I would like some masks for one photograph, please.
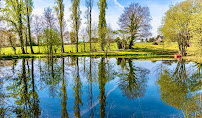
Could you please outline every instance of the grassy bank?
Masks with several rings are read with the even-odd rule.
[[[67,53],[60,53],[60,49],[57,50],[57,54],[56,52],[53,56],[56,57],[75,56],[91,56],[95,57],[100,56],[106,56],[106,53],[108,57],[117,57],[136,58],[140,58],[144,60],[144,59],[153,58],[160,59],[160,61],[162,57],[167,59],[171,58],[169,59],[173,58],[174,54],[178,53],[178,48],[177,43],[173,43],[167,44],[160,43],[159,45],[152,45],[152,43],[135,43],[133,47],[135,49],[118,50],[117,47],[116,43],[113,43],[111,44],[108,52],[101,51],[100,46],[98,43],[93,43],[92,45],[92,49],[93,47],[94,51],[90,52],[89,43],[86,43],[85,46],[85,50],[84,48],[84,44],[80,42],[79,47],[79,51],[78,53],[74,53],[76,52],[76,46],[74,45],[65,45],[65,52]],[[17,54],[14,54],[14,52],[11,47],[9,47],[1,48],[1,53],[0,58],[7,59],[29,58],[43,58],[48,57],[48,54],[44,53],[46,52],[45,46],[40,46],[40,51],[41,53],[39,55],[39,50],[38,46],[33,46],[34,52],[37,54],[30,54],[30,48],[28,46],[27,51],[29,54],[21,54],[21,50],[20,47],[17,47]],[[194,61],[200,63],[202,63],[202,58],[198,58],[194,56],[188,56],[183,58],[189,61]],[[72,55],[70,52],[71,50],[73,53]]]
[[[134,45],[134,49],[120,50],[117,49],[117,47],[116,43],[113,43],[111,44],[108,52],[101,51],[100,46],[98,43],[93,43],[92,48],[93,46],[94,51],[90,53],[89,44],[90,43],[86,43],[84,49],[84,45],[85,44],[81,43],[79,45],[79,52],[75,54],[76,50],[75,45],[65,45],[65,52],[67,53],[60,53],[60,49],[57,50],[56,54],[53,55],[56,56],[68,56],[72,55],[77,56],[93,56],[91,55],[98,56],[106,55],[111,56],[125,56],[144,55],[172,55],[177,52],[177,45],[176,43],[172,43],[172,45],[165,46],[165,44],[163,47],[163,44],[155,45],[150,44],[152,43],[135,43]],[[7,57],[11,58],[12,57],[16,58],[19,57],[45,57],[49,55],[45,54],[46,51],[45,46],[40,46],[40,55],[38,46],[33,46],[34,52],[37,54],[30,54],[30,48],[28,46],[27,51],[29,54],[21,54],[21,50],[20,47],[17,47],[16,50],[16,54],[14,54],[14,52],[11,47],[6,47],[1,49],[1,57],[5,58]],[[68,53],[71,51],[75,53],[72,54]]]

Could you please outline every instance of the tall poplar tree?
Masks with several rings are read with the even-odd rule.
[[[79,41],[78,35],[81,22],[80,15],[81,13],[79,3],[80,5],[80,0],[71,0],[72,4],[71,10],[72,12],[71,16],[72,24],[72,29],[75,35],[76,41],[76,50],[78,53],[78,39]]]
[[[107,4],[106,0],[99,0],[98,5],[99,10],[100,8],[99,20],[98,29],[99,27],[98,32],[100,41],[100,45],[103,52],[104,51],[104,47],[106,43],[105,41],[106,35],[106,21],[105,17],[106,13],[104,12],[106,12]]]
[[[92,37],[92,14],[93,0],[86,0],[86,6],[87,8],[86,13],[87,25],[87,29],[89,38],[90,46],[90,51],[92,51],[91,39]]]
[[[33,44],[32,41],[31,31],[30,24],[30,16],[32,11],[33,5],[33,4],[32,0],[25,0],[26,4],[26,9],[27,23],[27,27],[29,40],[31,52],[33,55],[34,53],[32,45]]]
[[[55,11],[56,11],[59,24],[60,30],[61,45],[61,52],[64,53],[64,43],[63,36],[64,22],[64,7],[63,0],[56,0],[56,2]]]

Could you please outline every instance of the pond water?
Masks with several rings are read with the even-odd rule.
[[[185,60],[175,61],[170,61],[164,60],[154,61],[146,60],[142,61],[129,58],[101,58],[79,57],[67,57],[63,58],[26,59],[12,60],[0,60],[0,117],[8,116],[13,117],[47,117],[52,118],[65,117],[63,118],[82,117],[87,118],[91,117],[122,118],[133,117],[137,118],[166,117],[201,117],[201,108],[202,72],[201,65],[193,62],[186,62]]]

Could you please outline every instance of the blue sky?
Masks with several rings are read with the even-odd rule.
[[[165,12],[169,9],[169,5],[178,3],[179,2],[184,1],[182,0],[107,0],[108,8],[106,12],[106,16],[107,24],[111,26],[114,30],[119,28],[118,23],[117,25],[118,19],[123,12],[124,7],[126,7],[130,4],[139,2],[138,3],[144,6],[148,6],[150,9],[151,14],[152,18],[151,25],[152,25],[152,29],[151,31],[153,36],[156,36],[158,33],[158,28],[161,24],[162,17],[164,16]],[[44,8],[55,6],[54,5],[54,1],[56,0],[33,0],[34,4],[34,9],[33,14],[43,15]],[[68,30],[71,30],[70,23],[70,12],[69,10],[71,6],[71,0],[63,0],[65,5],[65,18],[67,22]],[[97,6],[97,2],[100,0],[94,0],[93,13],[93,22],[97,23],[98,21],[99,11]],[[86,9],[85,4],[85,0],[81,0],[80,8],[81,8],[82,13],[81,18],[82,16],[82,26],[80,27],[85,27],[84,22],[85,24],[85,20],[84,15]]]

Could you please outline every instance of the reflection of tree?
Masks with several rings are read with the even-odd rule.
[[[99,99],[100,107],[100,117],[103,118],[105,117],[105,111],[106,103],[105,99],[106,101],[105,89],[105,85],[107,81],[107,78],[105,74],[106,74],[105,65],[104,58],[102,58],[98,66],[99,71],[98,74],[99,89],[100,91]]]
[[[94,116],[94,112],[92,107],[93,105],[93,95],[92,88],[93,90],[92,85],[92,81],[93,83],[92,76],[92,58],[90,58],[89,72],[88,81],[88,101],[90,112],[90,116],[88,117],[92,118]]]
[[[40,114],[39,102],[38,95],[35,88],[34,72],[34,61],[35,60],[31,59],[31,64],[32,62],[31,66],[32,64],[31,75],[32,82],[30,83],[32,83],[31,87],[32,85],[32,90],[31,94],[32,94],[31,102],[32,110],[31,108],[34,117],[38,117]]]
[[[57,91],[56,86],[58,85],[61,80],[61,66],[59,66],[57,62],[58,62],[58,59],[56,58],[51,57],[49,58],[48,58],[46,62],[43,66],[41,72],[42,70],[41,74],[42,82],[43,80],[48,87],[49,85],[50,96],[54,97],[55,95],[56,97],[56,93]]]
[[[13,92],[9,95],[12,97],[16,99],[15,102],[16,106],[15,107],[14,113],[15,112],[17,116],[22,117],[39,117],[40,113],[39,102],[38,95],[35,89],[34,76],[34,69],[33,58],[32,61],[32,66],[31,71],[32,73],[30,77],[29,72],[26,72],[25,59],[22,59],[22,70],[19,72],[18,77],[13,80],[13,84],[9,87],[7,89],[12,91]],[[27,70],[29,70],[28,67]]]
[[[187,74],[187,71],[185,66],[185,62],[183,59],[180,63],[179,61],[173,73],[172,73],[167,69],[163,69],[159,78],[158,83],[160,86],[161,99],[167,104],[183,111],[184,117],[190,117],[193,115],[198,116],[200,113],[201,115],[201,103],[200,99],[201,95],[196,91],[201,90],[201,86],[202,84],[199,76],[195,72],[191,73],[191,75]]]
[[[4,117],[7,110],[7,108],[5,106],[5,101],[6,97],[4,92],[2,88],[3,88],[3,81],[4,80],[0,79],[0,99],[1,97],[0,102],[0,117],[4,118],[2,117]]]
[[[125,69],[126,65],[126,59],[124,58],[118,58],[117,61],[117,65],[121,65],[123,71]]]
[[[150,72],[146,69],[141,68],[133,66],[131,59],[128,59],[128,62],[129,66],[127,67],[128,73],[126,74],[122,77],[121,76],[120,86],[121,90],[122,90],[124,95],[131,99],[134,99],[135,98],[144,96],[145,89],[146,85],[145,86],[146,80],[146,74]]]
[[[62,108],[61,112],[62,114],[61,118],[69,118],[67,110],[66,106],[67,108],[67,98],[68,100],[67,96],[66,83],[65,79],[64,66],[64,58],[62,58],[62,84],[60,97],[62,98],[61,104]]]
[[[76,59],[76,76],[74,80],[75,80],[74,84],[75,84],[73,88],[74,92],[74,98],[75,96],[74,105],[74,113],[75,117],[80,118],[81,117],[80,110],[80,103],[82,106],[81,93],[81,87],[82,85],[79,74],[79,70],[78,57]]]

